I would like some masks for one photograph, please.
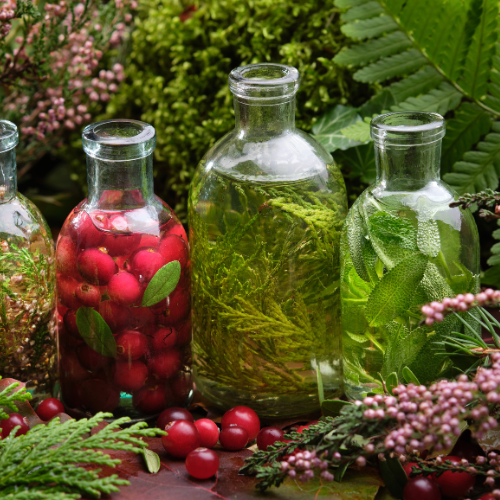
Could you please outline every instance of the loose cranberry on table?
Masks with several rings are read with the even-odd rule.
[[[204,447],[200,447],[190,452],[186,459],[185,465],[188,473],[195,478],[200,479],[207,479],[213,476],[218,471],[219,465],[219,459],[217,455],[214,451]]]
[[[40,418],[40,419],[44,421],[48,421],[55,417],[58,414],[64,412],[64,407],[62,403],[58,399],[54,398],[48,398],[41,402],[38,406],[36,412]]]
[[[450,498],[455,499],[461,498],[466,496],[471,488],[475,485],[476,477],[466,472],[458,472],[446,471],[438,477],[435,477],[434,480],[440,487],[443,495]],[[447,456],[442,458],[443,462],[449,461],[454,464],[460,464],[462,460],[458,457],[452,456]]]
[[[3,419],[0,421],[1,437],[3,439],[7,438],[16,426],[21,426],[16,432],[16,436],[23,435],[27,433],[30,429],[28,420],[24,417],[17,413],[10,413],[7,419]]]
[[[260,430],[260,421],[258,416],[255,411],[248,407],[242,406],[236,406],[226,412],[222,418],[221,425],[222,429],[235,425],[244,428],[248,434],[248,441],[251,442],[256,438]]]
[[[433,480],[428,477],[420,476],[410,478],[404,488],[403,494],[404,500],[441,500],[441,492],[439,487]]]
[[[162,443],[164,448],[171,456],[179,458],[185,458],[189,453],[197,448],[201,446],[201,439],[198,430],[194,424],[186,420],[177,420],[169,423],[165,428],[167,435],[162,437]]]
[[[316,420],[313,420],[302,426],[299,426],[296,432],[302,434],[305,429],[309,429],[310,426],[313,425],[317,424],[320,421]]]
[[[257,445],[259,450],[267,451],[268,446],[273,446],[276,441],[282,441],[284,433],[280,428],[271,426],[269,427],[265,427],[261,429],[257,437]]]
[[[198,420],[194,423],[198,430],[200,434],[201,440],[201,446],[205,448],[213,448],[216,444],[219,438],[219,428],[213,421],[209,419],[205,418]]]
[[[219,440],[223,448],[229,451],[237,451],[242,449],[247,445],[249,441],[248,432],[242,427],[234,425],[229,427],[224,428],[220,431]]]
[[[166,425],[173,421],[180,420],[186,420],[194,424],[194,418],[191,413],[187,410],[183,408],[177,407],[170,407],[172,408],[165,409],[159,416],[157,420],[156,426],[160,429],[164,430]]]

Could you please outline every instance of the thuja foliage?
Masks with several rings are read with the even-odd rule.
[[[227,75],[232,69],[245,64],[260,62],[273,62],[289,64],[298,68],[302,77],[297,106],[298,126],[309,131],[315,118],[328,107],[338,103],[359,102],[368,92],[367,86],[352,81],[349,70],[340,68],[331,58],[344,45],[346,39],[339,29],[339,10],[330,2],[311,0],[296,2],[292,0],[208,0],[204,1],[156,0],[142,0],[139,5],[139,14],[126,70],[129,79],[108,107],[108,116],[125,116],[141,119],[154,125],[158,135],[155,170],[157,193],[171,203],[178,215],[185,218],[188,186],[196,166],[208,148],[234,126],[232,98],[227,85]],[[83,161],[79,173],[84,178]]]
[[[20,387],[20,382],[15,382],[9,385],[4,389],[0,393],[0,419],[9,418],[6,409],[8,409],[13,412],[17,412],[17,407],[14,403],[19,403],[27,401],[31,399],[32,395],[23,388],[25,387]]]

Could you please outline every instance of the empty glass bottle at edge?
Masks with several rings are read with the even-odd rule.
[[[459,329],[461,322],[451,315],[442,323],[435,323],[432,327],[422,326],[420,307],[427,302],[479,290],[479,248],[477,228],[470,211],[449,207],[455,196],[440,178],[441,141],[445,133],[445,123],[440,115],[432,113],[399,112],[381,115],[371,121],[371,135],[374,141],[377,176],[375,183],[365,190],[350,209],[343,232],[341,250],[341,282],[344,380],[346,396],[358,399],[363,393],[381,390],[380,374],[384,379],[395,370],[402,381],[402,369],[406,364],[421,382],[433,380],[450,368],[450,360],[441,356],[434,356],[433,342],[450,332]]]
[[[293,416],[307,413],[319,408],[317,377],[321,377],[326,398],[342,394],[340,350],[339,249],[341,229],[347,210],[346,194],[343,178],[330,155],[309,135],[295,128],[295,95],[299,86],[299,74],[295,68],[276,64],[255,64],[233,70],[229,76],[229,87],[234,96],[236,127],[216,144],[203,158],[191,184],[189,214],[193,283],[193,362],[195,382],[202,395],[221,408],[249,404],[260,416]]]
[[[57,266],[58,324],[61,386],[63,401],[69,413],[77,416],[102,411],[112,411],[115,418],[126,415],[136,419],[152,418],[167,406],[187,406],[192,394],[190,367],[191,360],[190,289],[189,250],[185,231],[173,211],[153,193],[152,157],[156,142],[155,129],[146,123],[130,120],[111,120],[88,125],[83,132],[83,146],[87,155],[88,195],[69,215],[58,238],[56,257]]]
[[[27,382],[27,386],[37,392],[42,393],[51,391],[57,375],[56,362],[56,344],[54,318],[55,294],[54,250],[50,231],[40,212],[33,203],[17,192],[17,173],[15,148],[18,143],[18,131],[14,124],[5,120],[0,120],[0,307],[0,376],[18,379]]]

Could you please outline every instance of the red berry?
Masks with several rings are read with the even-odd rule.
[[[164,430],[166,425],[172,421],[181,420],[186,420],[194,424],[194,418],[191,413],[187,410],[183,408],[177,407],[172,407],[164,410],[159,416],[155,425],[160,429]]]
[[[112,412],[118,405],[120,401],[120,395],[119,391],[109,385],[103,379],[90,379],[82,382],[80,389],[82,405],[92,412],[104,411],[105,412]]]
[[[177,337],[177,346],[181,347],[187,345],[191,342],[192,337],[191,326],[191,320],[189,319],[179,327],[177,329],[178,334]]]
[[[446,471],[438,477],[434,477],[433,479],[440,487],[443,495],[454,499],[466,496],[471,488],[475,485],[476,477],[466,472],[458,472]],[[452,456],[447,456],[442,458],[443,462],[448,460],[454,464],[460,464],[461,460],[460,458]]]
[[[166,263],[174,261],[178,261],[180,264],[182,270],[185,267],[188,259],[188,249],[186,244],[184,240],[180,237],[176,235],[170,235],[170,234],[161,240],[159,250],[160,254],[164,257]]]
[[[249,436],[247,431],[245,428],[234,425],[233,426],[224,428],[220,431],[220,435],[219,437],[220,443],[224,449],[231,451],[237,451],[242,449],[248,444],[249,440]]]
[[[158,236],[153,235],[149,234],[143,234],[140,241],[139,248],[150,248],[157,249],[159,245],[160,241],[160,237]]]
[[[177,374],[181,366],[180,350],[173,348],[163,352],[155,353],[152,358],[148,361],[148,365],[152,373],[161,379],[164,379],[172,377]]]
[[[167,389],[167,400],[170,404],[174,404],[178,406],[182,406],[186,404],[189,400],[192,393],[192,378],[190,373],[180,372],[178,376],[173,379],[169,380],[169,386]]]
[[[154,316],[150,309],[146,307],[134,307],[130,309],[132,317],[131,318],[131,326],[135,328],[140,328],[145,326],[153,322]]]
[[[83,367],[92,372],[96,372],[108,365],[112,359],[110,357],[104,356],[98,353],[86,344],[83,344],[78,347],[77,351],[77,355],[80,362]]]
[[[57,294],[58,298],[61,303],[69,308],[74,309],[78,309],[81,305],[77,298],[75,294],[76,288],[79,284],[79,282],[73,278],[62,274],[58,274],[56,282],[57,282]]]
[[[95,247],[102,243],[105,237],[105,233],[97,228],[92,219],[86,212],[82,211],[76,214],[75,214],[68,226],[68,231],[71,237],[76,244],[78,248],[84,248]],[[107,226],[107,218],[98,212],[93,212],[92,216],[99,225],[105,230]]]
[[[124,232],[127,234],[108,234],[102,245],[105,246],[111,256],[128,255],[132,253],[138,247],[141,240],[141,234],[129,234],[129,226],[127,218],[122,214],[113,215],[109,220],[109,230],[112,231]]]
[[[199,433],[196,427],[193,423],[186,420],[177,420],[167,424],[166,429],[167,435],[161,438],[165,450],[172,456],[180,458],[184,458],[192,451],[200,446],[201,441]]]
[[[178,335],[176,329],[172,327],[164,327],[155,331],[152,336],[151,341],[151,345],[154,352],[170,349],[176,344]]]
[[[268,446],[273,446],[276,441],[282,441],[284,433],[280,428],[271,426],[262,428],[257,436],[257,445],[259,450],[267,451]]]
[[[404,464],[403,467],[404,471],[405,471],[407,476],[410,477],[410,473],[412,472],[414,466],[415,467],[419,469],[421,469],[420,468],[417,463],[411,462]]]
[[[117,355],[119,359],[130,361],[136,360],[145,355],[148,349],[146,336],[139,332],[134,330],[120,332],[116,337]]]
[[[207,448],[212,448],[216,445],[219,438],[219,428],[212,420],[205,418],[198,420],[194,422],[199,432],[201,440],[201,446]]]
[[[149,282],[160,268],[164,266],[166,262],[162,255],[152,248],[147,248],[145,249],[139,249],[131,258],[128,265],[128,268],[136,278],[143,282]]]
[[[248,433],[249,442],[254,440],[259,432],[260,428],[260,421],[255,411],[248,407],[244,406],[236,406],[226,412],[222,418],[221,423],[222,429],[234,425],[245,428]]]
[[[162,384],[157,384],[153,386],[147,385],[136,392],[134,392],[132,402],[135,409],[149,415],[160,412],[166,405],[165,391]]]
[[[101,300],[101,294],[99,288],[95,286],[85,283],[80,283],[75,290],[75,295],[82,304],[87,307],[97,307]]]
[[[166,325],[173,325],[185,319],[189,313],[191,304],[190,289],[182,289],[177,287],[168,298],[155,305],[152,309],[153,313],[159,314],[159,323]]]
[[[111,300],[107,300],[100,303],[99,306],[98,311],[114,333],[118,332],[125,329],[129,326],[131,318],[131,313],[129,308],[122,306]]]
[[[40,418],[44,421],[48,421],[55,417],[58,414],[64,412],[64,407],[62,403],[58,399],[54,398],[48,398],[41,402],[38,406],[36,412]]]
[[[133,392],[138,390],[145,385],[146,380],[148,376],[148,370],[145,364],[139,361],[125,362],[119,360],[116,364],[114,372],[114,382],[119,389],[126,392]]]
[[[428,477],[421,476],[417,476],[413,478],[410,478],[404,488],[404,500],[441,500],[441,492],[438,485]]]
[[[26,434],[30,429],[28,420],[24,417],[18,413],[10,413],[7,419],[0,420],[1,438],[3,439],[7,438],[16,426],[21,426],[16,432],[16,437],[22,435]]]
[[[190,452],[186,459],[185,464],[187,472],[196,479],[208,479],[217,473],[219,466],[219,459],[216,453],[212,450],[210,450],[205,447],[200,447]]]
[[[82,277],[88,282],[95,285],[102,285],[107,284],[115,273],[117,272],[118,268],[114,261],[106,252],[102,247],[88,249],[78,256],[77,262],[78,269]]]
[[[77,249],[75,244],[71,238],[63,236],[58,240],[56,252],[56,264],[57,270],[64,274],[79,279],[79,274],[77,268]]]
[[[178,222],[177,222],[168,230],[167,235],[170,236],[176,235],[180,237],[187,243],[188,241],[186,233],[183,226]]]
[[[71,383],[77,383],[89,378],[89,372],[84,368],[83,368],[75,354],[67,352],[61,352],[60,361],[60,377],[66,380]]]
[[[129,306],[137,302],[143,293],[142,288],[138,280],[132,274],[125,271],[122,271],[112,277],[108,284],[108,293],[111,299],[120,305]]]
[[[498,500],[498,498],[491,493],[486,493],[481,496],[478,500]]]
[[[318,423],[318,420],[314,420],[309,422],[308,423],[308,424],[301,426],[298,427],[297,432],[301,434],[302,434],[305,429],[309,429],[310,426]]]
[[[75,339],[82,340],[82,338],[77,326],[76,319],[76,314],[74,310],[68,309],[64,316],[63,320],[64,326],[67,332]]]

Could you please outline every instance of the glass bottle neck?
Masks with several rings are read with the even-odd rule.
[[[103,160],[87,155],[88,202],[92,208],[98,208],[103,210],[124,209],[134,209],[143,207],[152,203],[154,194],[153,179],[153,154],[141,158],[128,160]]]
[[[16,154],[15,147],[0,153],[0,203],[4,203],[9,201],[17,195],[17,177]]]

